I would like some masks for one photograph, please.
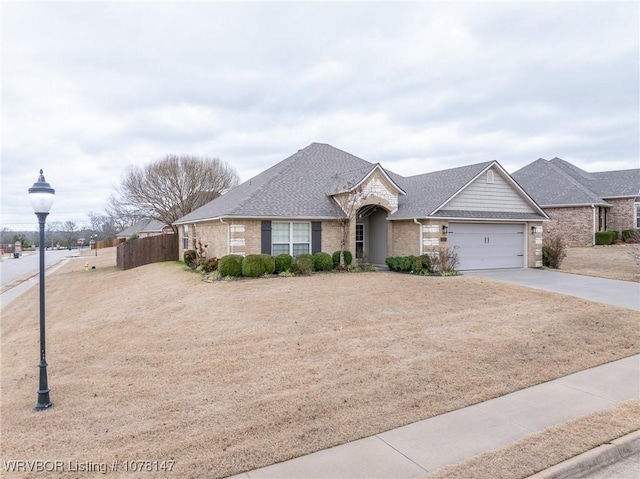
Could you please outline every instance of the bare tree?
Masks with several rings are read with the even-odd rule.
[[[76,237],[76,233],[78,228],[75,222],[71,220],[68,220],[64,222],[62,230],[64,235],[64,238],[68,246],[72,246],[74,242],[77,238]]]
[[[350,185],[347,185],[343,188],[348,192],[332,195],[336,205],[339,207],[339,222],[341,230],[340,255],[340,267],[345,268],[345,260],[344,255],[349,238],[350,226],[358,211],[363,201],[369,196],[365,194],[362,185],[349,190]]]
[[[163,158],[142,168],[136,167],[129,168],[124,175],[115,195],[110,198],[107,210],[109,216],[132,219],[152,218],[172,226],[173,222],[221,195],[238,183],[238,176],[235,169],[216,158],[203,158],[191,156],[168,155]]]
[[[113,238],[117,235],[118,232],[123,230],[130,225],[127,225],[122,228],[118,229],[118,225],[114,224],[114,219],[108,215],[91,212],[88,214],[89,222],[89,229],[91,230],[91,234],[96,236],[98,240]]]

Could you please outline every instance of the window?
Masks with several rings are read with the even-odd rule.
[[[295,257],[301,254],[306,254],[310,253],[310,242],[311,236],[310,223],[306,222],[272,222],[272,255],[276,256],[280,254],[289,254]]]
[[[356,259],[363,259],[364,253],[364,224],[356,224]]]
[[[488,170],[487,173],[486,178],[486,182],[491,184],[494,183],[494,174],[493,170]]]
[[[188,250],[188,244],[189,238],[188,225],[183,225],[183,248],[184,250]]]
[[[637,203],[636,206],[636,228],[640,228],[640,203]]]

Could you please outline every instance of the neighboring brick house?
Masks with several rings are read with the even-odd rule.
[[[181,257],[185,249],[196,249],[200,242],[205,248],[208,256],[263,253],[274,255],[325,252],[332,253],[340,249],[343,227],[346,232],[346,247],[359,261],[383,265],[387,257],[427,253],[436,254],[442,246],[455,247],[460,258],[459,270],[541,266],[542,224],[550,218],[498,163],[493,161],[406,178],[326,144],[313,143],[289,157],[177,221]]]
[[[623,170],[589,173],[559,158],[555,158],[551,160],[539,159],[512,174],[513,178],[526,190],[551,218],[551,222],[545,227],[545,236],[560,234],[569,246],[590,246],[595,244],[595,233],[599,231],[612,230],[621,230],[640,228],[640,169]]]
[[[161,221],[149,219],[144,219],[117,234],[116,238],[121,241],[125,241],[132,236],[136,235],[140,238],[162,235],[163,234],[173,234],[174,232],[171,226],[163,223]]]

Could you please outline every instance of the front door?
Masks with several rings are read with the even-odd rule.
[[[384,208],[372,206],[366,206],[359,211],[356,227],[356,257],[359,261],[371,264],[384,265],[387,257],[387,230],[388,224],[387,217],[388,213]]]

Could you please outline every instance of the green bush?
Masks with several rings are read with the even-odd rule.
[[[307,275],[312,273],[314,268],[314,257],[310,254],[299,254],[295,259],[293,264],[294,272],[301,275]]]
[[[275,272],[278,274],[285,272],[291,272],[293,269],[293,259],[291,255],[287,254],[280,254],[275,257]]]
[[[595,232],[595,245],[611,245],[615,240],[616,236],[616,232],[610,231]]]
[[[385,263],[392,271],[403,272],[408,272],[408,273],[425,275],[429,274],[431,265],[431,259],[429,255],[424,254],[416,257],[412,255],[408,256],[392,257],[385,258]]]
[[[265,264],[264,259],[261,255],[253,254],[251,255],[247,255],[242,261],[242,265],[241,269],[243,277],[259,277],[265,274]]]
[[[241,276],[242,271],[242,267],[243,257],[240,255],[227,255],[220,258],[218,265],[218,270],[221,277],[225,277],[229,276],[233,277],[237,277]]]
[[[349,266],[352,262],[353,259],[351,251],[345,250],[344,253],[344,258],[345,266]],[[332,254],[333,265],[335,269],[340,263],[340,251],[337,251]]]
[[[262,257],[265,265],[265,274],[272,275],[275,271],[275,262],[274,258],[270,255],[266,254],[261,254],[260,256]]]
[[[331,271],[334,267],[332,256],[327,253],[319,252],[314,255],[314,269],[317,271]]]
[[[192,269],[196,267],[196,259],[197,255],[195,250],[185,250],[183,254],[183,258],[185,263],[188,267]]]

